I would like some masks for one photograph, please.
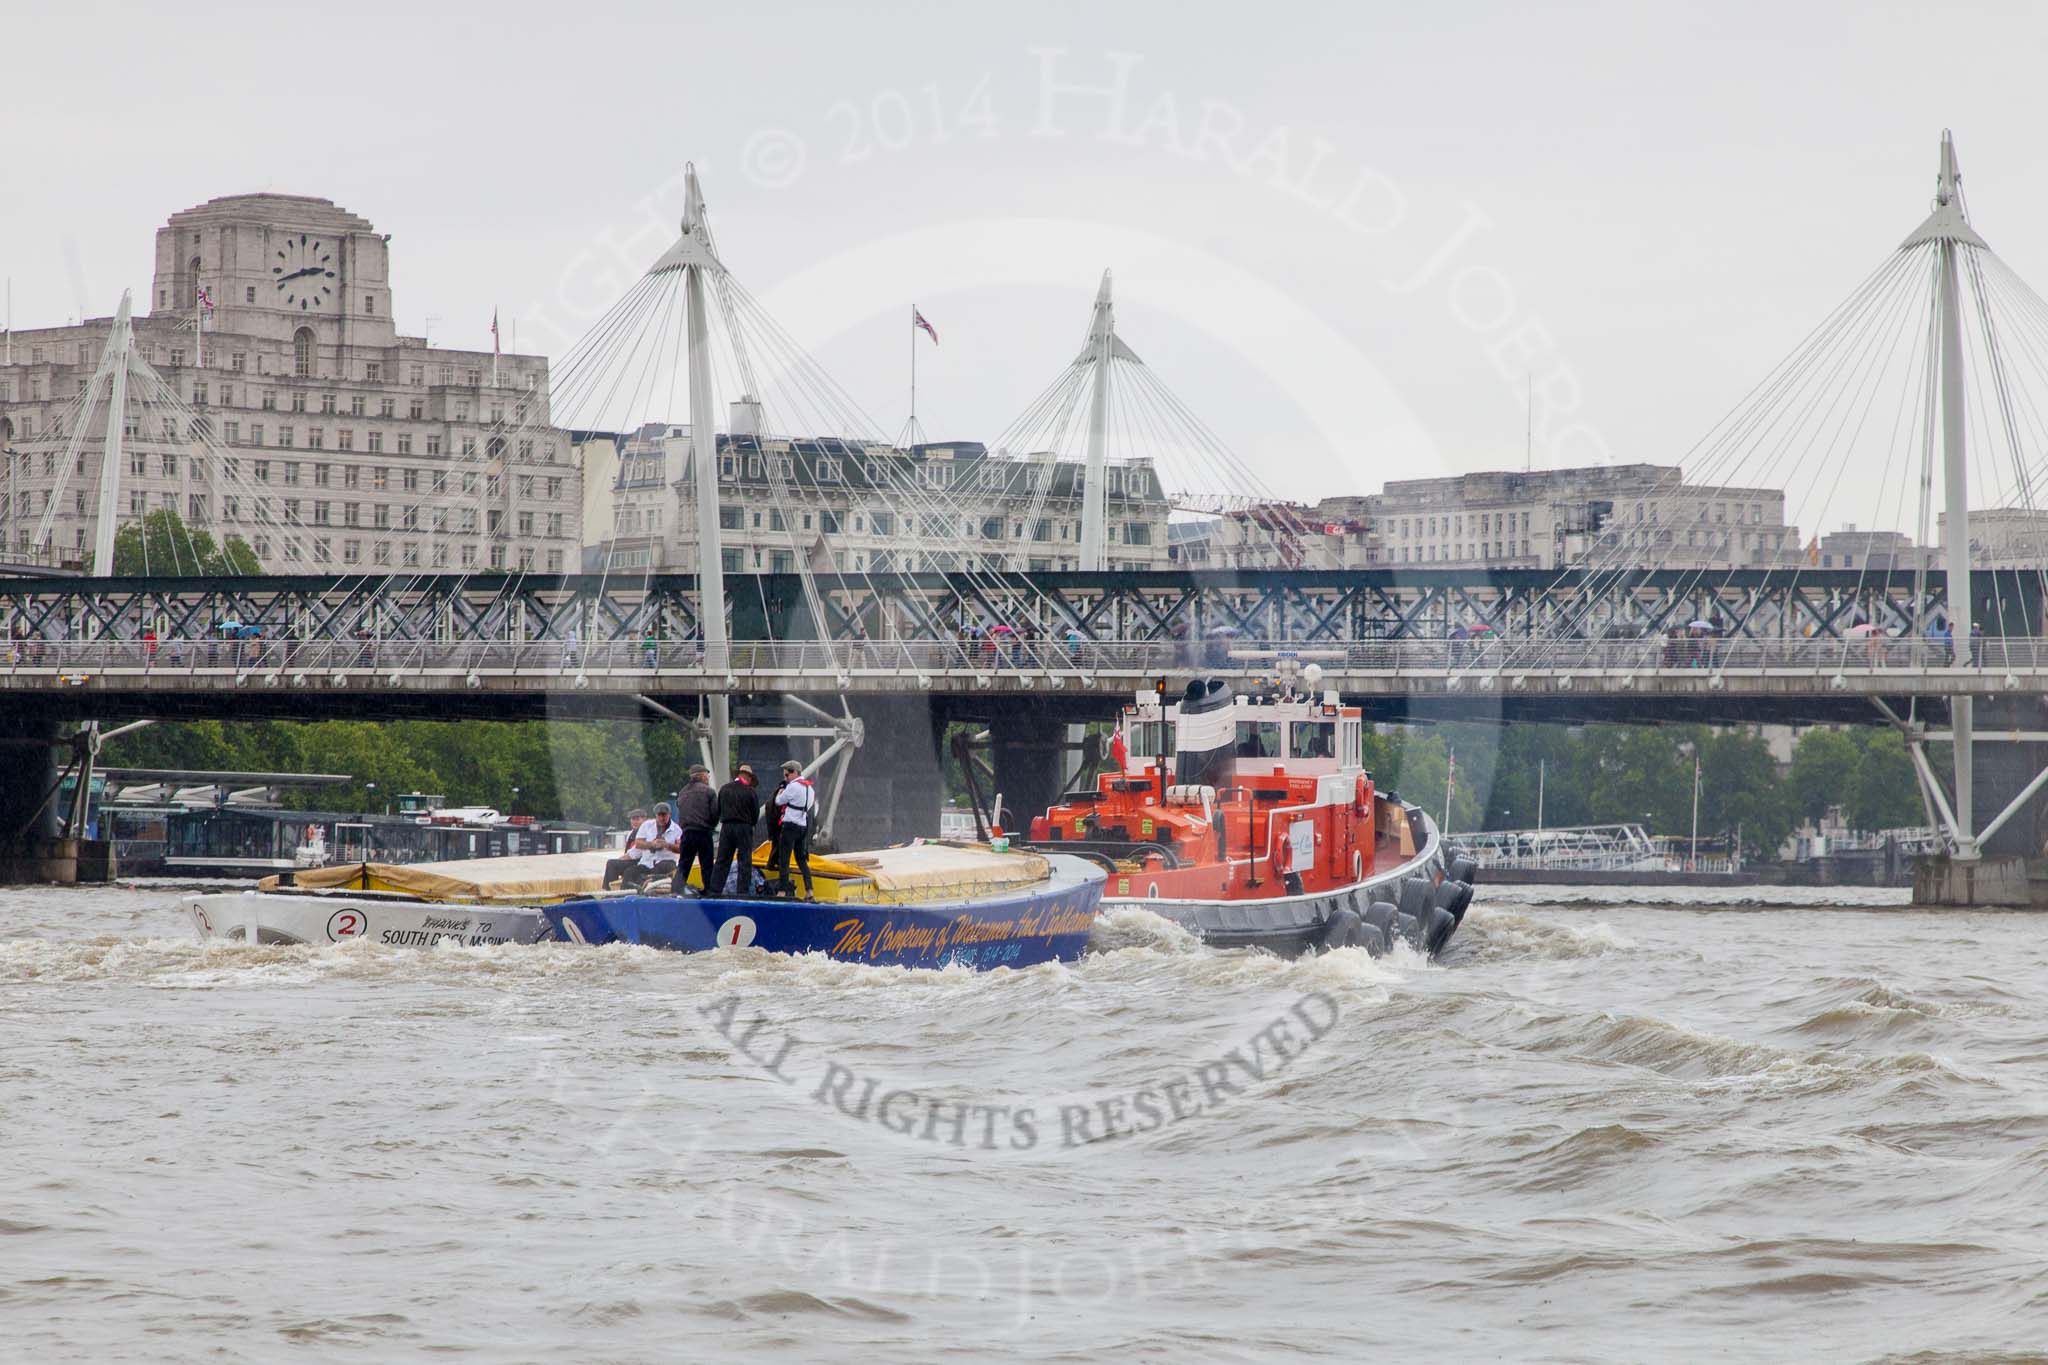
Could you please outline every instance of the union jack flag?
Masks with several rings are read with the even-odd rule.
[[[197,286],[196,291],[197,301],[204,309],[209,315],[214,309],[214,304],[207,290],[202,286]]]
[[[923,316],[914,306],[913,311],[913,318],[914,326],[926,332],[937,345],[939,341],[938,334],[933,326]]]

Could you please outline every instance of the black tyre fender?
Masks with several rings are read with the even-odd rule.
[[[1379,931],[1382,937],[1390,940],[1394,930],[1397,908],[1393,903],[1385,901],[1375,901],[1368,908],[1363,917],[1365,923]]]
[[[1462,924],[1462,919],[1473,898],[1474,888],[1467,882],[1447,880],[1438,887],[1435,897],[1435,904],[1452,914],[1456,923]]]
[[[1424,947],[1429,955],[1434,956],[1444,947],[1458,926],[1458,919],[1447,909],[1440,905],[1431,907],[1427,914],[1424,930]]]
[[[1339,908],[1330,914],[1326,921],[1321,946],[1325,950],[1354,946],[1356,935],[1364,926],[1359,914],[1347,908]]]
[[[1400,913],[1419,920],[1430,902],[1431,886],[1429,880],[1419,877],[1410,877],[1401,882],[1397,907]]]
[[[1383,956],[1391,950],[1391,940],[1386,930],[1371,923],[1361,923],[1353,938],[1354,946],[1364,947],[1369,956],[1376,958]]]

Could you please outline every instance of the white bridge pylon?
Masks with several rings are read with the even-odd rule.
[[[1735,574],[1762,569],[1798,578],[1808,567],[1832,569],[1825,632],[1840,635],[1838,670],[1902,666],[1931,677],[1997,667],[2002,639],[2041,636],[2048,567],[2039,545],[2048,525],[2040,494],[2048,479],[2048,304],[2005,264],[1971,223],[1953,138],[1943,132],[1929,214],[1856,288],[1647,492],[1617,493],[1609,518],[1588,524],[1586,552],[1566,569],[1579,576],[1578,607],[1561,612],[1527,653],[1561,655],[1582,641],[1611,638],[1617,626],[1601,607],[1652,570],[1670,584],[1669,601],[1727,604],[1742,598]],[[2048,780],[2044,773],[1983,824],[1974,796],[1976,743],[2048,737],[2032,722],[2018,735],[2004,721],[1980,736],[1973,693],[1984,693],[1981,680],[1948,696],[1935,729],[1912,702],[1882,707],[1908,744],[1931,825],[1942,828],[1953,860],[1968,864]],[[1785,614],[1768,628],[1788,640],[1823,628],[1817,619]],[[1658,631],[1720,633],[1721,621],[1659,618]],[[1912,579],[1912,606],[1901,613],[1894,585]],[[1939,564],[1945,586],[1930,590],[1929,570]],[[1844,568],[1857,570],[1853,587],[1840,586]],[[1946,763],[1929,745],[1951,744]],[[1744,635],[1761,634],[1745,615]]]
[[[1158,485],[1154,493],[1177,509],[1211,516],[1242,514],[1277,540],[1295,520],[1261,477],[1194,413],[1117,333],[1112,273],[1105,269],[1093,301],[1086,337],[1078,355],[989,445],[994,453],[1032,462],[1033,499],[1022,516],[1027,525],[1036,523],[1050,498],[1073,496],[1062,467],[1079,477],[1079,531],[1075,567],[1083,571],[1111,570],[1118,538],[1108,495],[1117,489],[1109,476],[1114,465],[1146,466]]]

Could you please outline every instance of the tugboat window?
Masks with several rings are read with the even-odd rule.
[[[1333,725],[1325,723],[1297,721],[1292,726],[1292,756],[1298,758],[1321,759],[1334,757]]]
[[[1278,758],[1282,757],[1281,748],[1280,726],[1278,722],[1241,722],[1237,726],[1236,756],[1240,758]]]

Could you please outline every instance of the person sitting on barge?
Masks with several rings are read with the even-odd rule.
[[[610,859],[606,863],[601,881],[601,891],[610,889],[615,879],[620,880],[623,886],[623,879],[628,870],[638,865],[637,847],[639,831],[648,814],[643,808],[633,808],[627,816],[623,856]]]

